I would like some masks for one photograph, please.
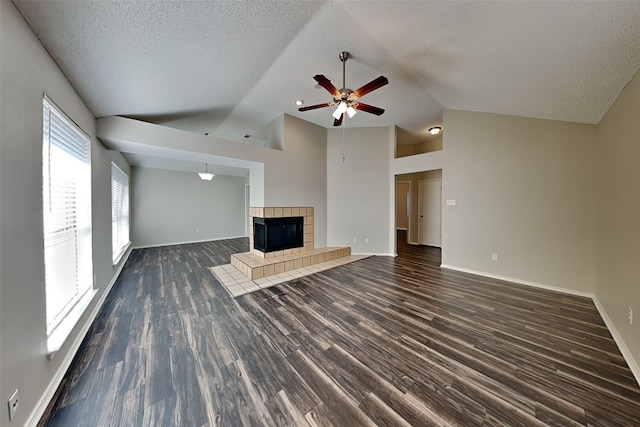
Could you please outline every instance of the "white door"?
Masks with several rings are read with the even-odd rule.
[[[441,180],[431,180],[419,181],[418,219],[419,243],[425,245],[441,247]]]

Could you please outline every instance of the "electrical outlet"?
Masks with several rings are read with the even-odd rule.
[[[10,420],[14,418],[19,408],[19,394],[18,389],[16,389],[11,396],[8,401],[9,417]]]
[[[628,318],[629,324],[633,324],[633,311],[632,307],[629,306],[628,309]]]
[[[496,253],[492,253],[492,257],[491,255],[493,261],[498,261],[498,254]]]

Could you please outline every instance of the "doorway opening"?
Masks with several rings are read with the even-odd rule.
[[[428,247],[440,250],[442,246],[442,228],[441,224],[442,204],[442,169],[395,175],[396,248],[398,256],[402,256],[401,248],[418,247]]]

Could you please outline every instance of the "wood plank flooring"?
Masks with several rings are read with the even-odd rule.
[[[445,426],[640,426],[640,390],[591,300],[441,269],[439,249],[403,245],[400,237],[398,258],[373,257],[232,299],[216,280],[209,267],[228,263],[231,253],[247,251],[248,239],[241,239],[137,250],[131,256],[39,425],[45,426]]]

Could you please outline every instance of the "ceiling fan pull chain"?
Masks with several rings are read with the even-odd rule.
[[[344,121],[342,125],[342,134],[343,139],[342,150],[342,162],[345,163],[345,135],[346,121]]]

